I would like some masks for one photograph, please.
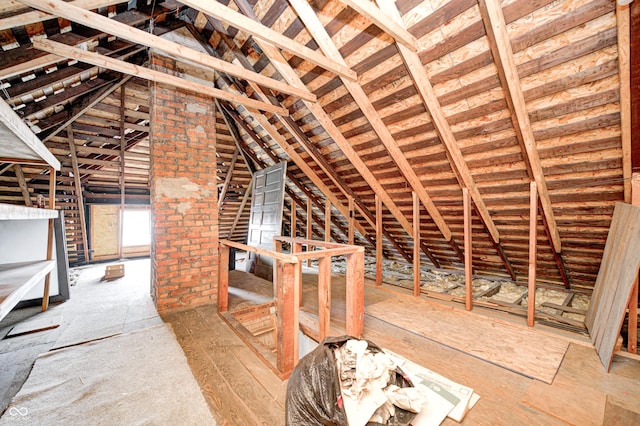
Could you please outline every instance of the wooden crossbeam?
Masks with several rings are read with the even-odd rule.
[[[446,240],[451,240],[451,231],[411,165],[395,140],[359,83],[343,79],[341,80],[365,116],[403,175],[411,187],[417,194],[434,222]],[[288,0],[291,4],[322,50],[330,58],[346,65],[346,62],[333,42],[315,13],[306,0]]]
[[[55,18],[47,13],[37,10],[35,10],[0,19],[0,31],[44,21]],[[90,10],[122,3],[125,1],[123,0],[77,0],[72,2],[72,4],[83,9]]]
[[[20,165],[18,164],[14,164],[13,167],[15,175],[22,194],[25,202],[25,206],[32,207],[33,205],[24,174]]]
[[[509,37],[506,30],[506,24],[501,5],[499,0],[478,0],[488,40],[501,82],[506,93],[506,100],[511,109],[511,114],[517,136],[522,142],[524,146],[524,153],[530,165],[531,172],[536,183],[545,218],[548,224],[552,246],[556,253],[562,253],[561,241],[545,179],[527,109]]]
[[[355,81],[357,77],[356,73],[348,67],[325,56],[261,24],[258,24],[253,20],[216,1],[192,0],[185,0],[180,2],[192,7],[207,15],[214,17],[236,28],[246,32],[256,38],[290,52],[299,57],[313,63],[342,77]]]
[[[365,17],[385,32],[393,37],[396,41],[412,51],[417,52],[417,40],[404,26],[399,24],[377,8],[368,0],[339,0],[343,3],[355,10],[363,16]]]
[[[431,117],[436,132],[439,136],[457,172],[464,185],[469,191],[478,212],[495,243],[499,243],[500,235],[486,206],[469,168],[463,156],[462,152],[450,127],[443,110],[417,53],[401,45],[397,46],[409,72],[425,106]],[[400,14],[393,0],[378,0],[379,5],[385,13],[400,25],[404,25],[401,19]]]
[[[248,71],[241,67],[234,65],[171,41],[162,38],[136,28],[131,27],[100,15],[83,9],[60,0],[19,0],[21,3],[57,16],[63,17],[91,28],[97,29],[132,42],[156,49],[203,66],[226,73],[242,79],[250,80],[283,93],[293,95],[309,101],[315,101],[316,97],[307,90],[293,87],[289,85],[257,73]]]
[[[216,98],[228,100],[245,105],[246,107],[286,115],[289,113],[286,109],[277,107],[239,95],[231,93],[203,84],[194,82],[189,80],[122,61],[92,52],[87,51],[60,43],[43,39],[33,41],[34,47],[51,53],[89,63],[123,73],[132,75],[156,82],[173,86],[203,94]]]

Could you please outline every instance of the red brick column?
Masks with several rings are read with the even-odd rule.
[[[215,104],[211,98],[199,94],[152,82],[150,92],[150,186],[152,219],[154,235],[151,252],[151,274],[152,296],[159,311],[169,309],[189,307],[217,302],[218,265],[218,222],[216,168]],[[176,61],[152,52],[150,59],[152,69],[170,72],[176,68]]]

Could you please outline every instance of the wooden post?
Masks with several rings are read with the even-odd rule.
[[[17,181],[22,193],[26,206],[32,207],[33,205],[31,198],[25,178],[20,164],[14,164],[13,166]]]
[[[624,201],[628,203],[631,201],[632,193],[632,186],[631,182],[633,161],[632,156],[632,129],[631,76],[631,24],[630,5],[623,5],[616,4],[617,43],[620,90],[620,98],[619,102],[620,110],[620,122],[622,153],[622,159],[624,194]]]
[[[218,294],[218,312],[224,312],[228,311],[228,283],[229,265],[230,249],[227,245],[220,244],[219,251],[220,251],[219,264]]]
[[[49,169],[50,174],[49,191],[49,209],[55,209],[56,183],[56,171],[52,166]],[[54,219],[49,219],[48,224],[47,260],[51,260],[53,252],[54,224]],[[42,305],[42,311],[46,311],[48,309],[49,301],[51,271],[45,276]]]
[[[354,241],[355,219],[354,200],[352,196],[348,196],[348,209],[349,215],[348,238],[348,245],[354,245]]]
[[[123,227],[125,204],[126,203],[125,196],[125,154],[126,150],[125,133],[125,85],[120,86],[120,173],[120,209],[119,232],[119,257],[123,259]]]
[[[297,283],[296,280],[296,265],[291,263],[287,263],[280,261],[276,261],[276,267],[278,268],[277,297],[277,327],[278,333],[276,345],[277,361],[277,370],[286,378],[295,366],[297,356],[295,353],[297,336],[299,329],[299,325],[297,319],[298,307],[295,299]]]
[[[638,277],[636,277],[628,308],[629,309],[628,332],[628,338],[627,351],[630,353],[637,354],[637,345],[638,335],[637,331],[638,327],[638,312],[639,282]],[[632,204],[636,206],[640,206],[640,173],[633,173],[631,183],[631,196]]]
[[[331,256],[325,256],[320,258],[319,257],[318,278],[318,306],[319,328],[319,334],[321,340],[328,336],[330,333],[331,293]]]
[[[293,238],[297,237],[296,236],[297,219],[296,214],[296,202],[292,198],[291,203],[290,226],[291,226],[290,232],[290,236]]]
[[[413,202],[413,236],[414,242],[413,257],[414,279],[414,285],[413,296],[420,296],[420,257],[421,253],[420,248],[420,201],[416,192],[412,192]]]
[[[303,302],[302,297],[302,262],[300,262],[296,265],[298,270],[296,273],[300,275],[300,279],[297,280],[298,284],[298,291],[297,296],[298,304],[301,308]],[[297,242],[293,242],[291,249],[293,254],[302,252],[302,244]]]
[[[76,146],[74,140],[73,131],[71,126],[67,126],[67,131],[69,147],[71,155],[74,178],[74,185],[77,198],[77,203],[82,235],[83,251],[85,262],[89,262],[87,233],[85,209],[80,171],[77,157]]]
[[[346,334],[354,337],[361,338],[364,332],[364,249],[346,256]]]
[[[536,280],[537,243],[537,215],[538,211],[537,188],[535,181],[530,182],[530,224],[529,247],[529,259],[528,282],[528,307],[527,322],[528,326],[533,327],[535,322],[535,302]]]
[[[326,200],[325,209],[325,242],[330,242],[331,238],[331,203],[329,199]]]
[[[471,199],[470,194],[467,188],[463,187],[464,227],[464,247],[465,269],[465,282],[466,290],[465,307],[469,312],[473,307],[473,290],[472,285],[473,279],[472,256],[472,227],[471,204]]]
[[[307,220],[306,239],[311,241],[312,237],[312,228],[313,224],[312,219],[313,212],[312,211],[312,200],[310,196],[308,197],[307,206]],[[311,267],[311,259],[307,259],[307,267]],[[307,250],[311,250],[312,249],[309,245],[307,249]]]
[[[376,210],[376,285],[378,286],[382,285],[383,279],[383,252],[382,237],[383,233],[382,218],[382,202],[380,197],[376,194],[375,198]]]

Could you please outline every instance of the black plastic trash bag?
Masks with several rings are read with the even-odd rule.
[[[345,344],[347,340],[357,339],[348,335],[338,337],[327,337],[311,352],[302,358],[291,374],[287,385],[286,400],[286,424],[290,426],[313,425],[349,425],[343,404],[334,350]],[[416,414],[396,407],[396,415],[390,419],[387,425],[408,425]],[[401,388],[414,386],[410,380],[400,369],[396,367],[396,374],[388,384],[394,384]],[[367,340],[369,350],[374,353],[383,352],[378,346]],[[373,426],[378,423],[368,423]]]

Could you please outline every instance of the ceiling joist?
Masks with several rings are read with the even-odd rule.
[[[18,0],[24,4],[42,10],[56,16],[59,16],[132,42],[163,51],[173,57],[177,57],[208,68],[227,73],[236,77],[252,81],[280,92],[295,96],[315,103],[316,97],[305,89],[300,89],[254,72],[248,71],[241,67],[226,62],[190,48],[118,22],[100,15],[59,0]]]

